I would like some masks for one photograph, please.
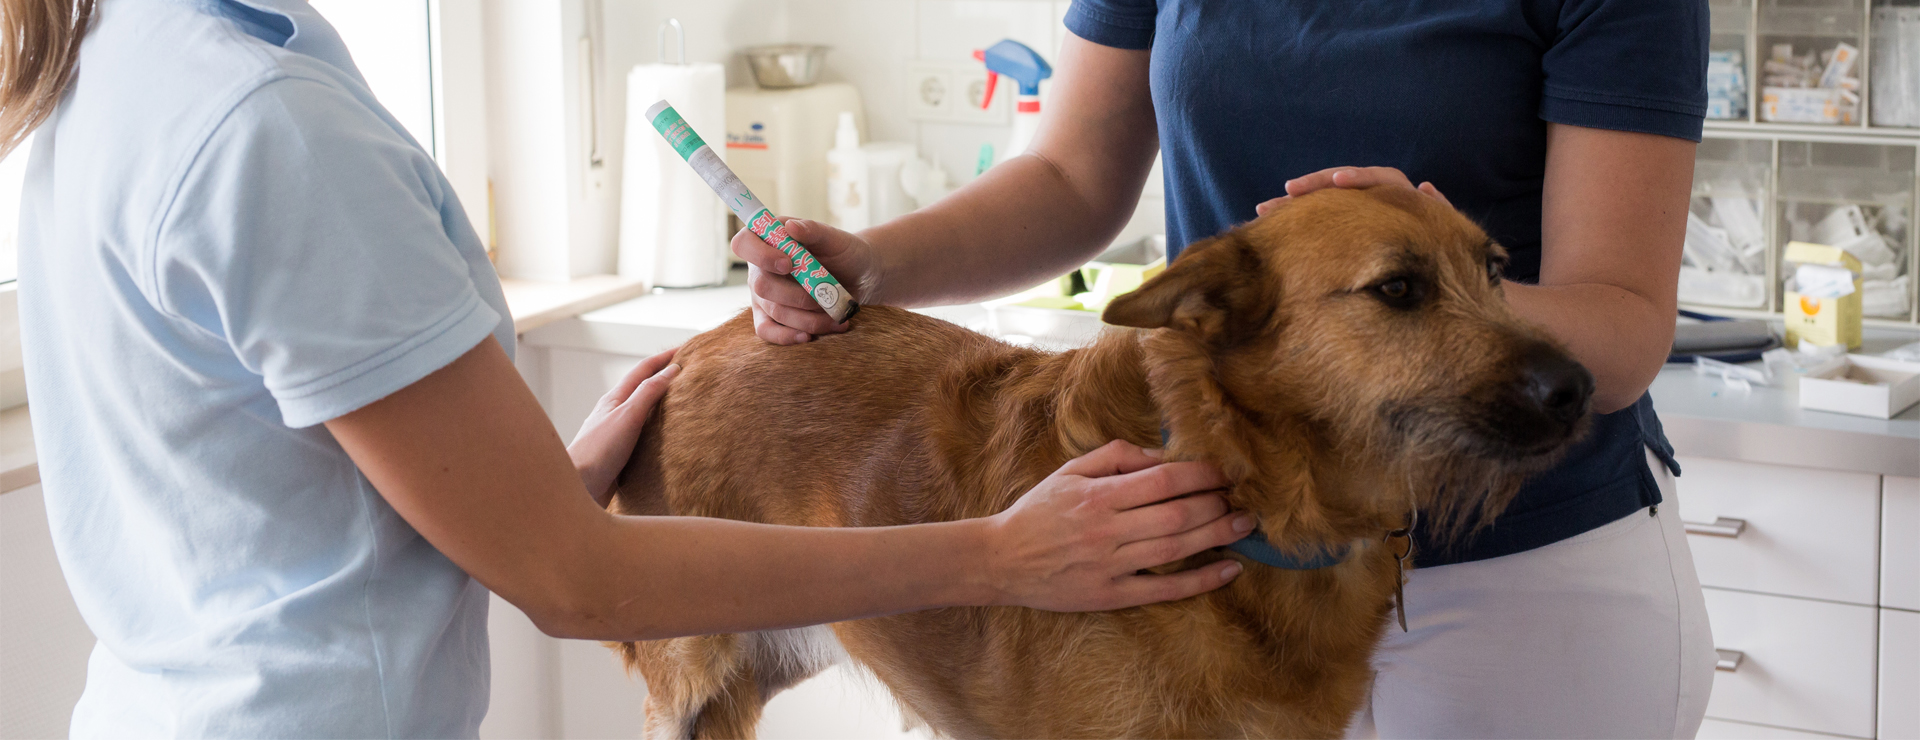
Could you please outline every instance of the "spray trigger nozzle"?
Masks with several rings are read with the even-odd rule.
[[[977,50],[972,54],[975,59],[984,63],[987,68],[988,76],[981,103],[982,110],[989,107],[996,88],[998,75],[1010,76],[1019,83],[1019,94],[1029,96],[1038,95],[1040,81],[1051,77],[1052,67],[1036,52],[1022,43],[1007,38],[984,50]]]

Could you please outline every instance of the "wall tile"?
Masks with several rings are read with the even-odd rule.
[[[970,59],[972,52],[1005,38],[1011,38],[1033,47],[1044,55],[1057,48],[1053,28],[1057,23],[1051,2],[1031,0],[919,0],[919,53],[921,59],[959,61]]]
[[[788,9],[790,37],[793,42],[823,44],[835,47],[828,57],[823,81],[846,81],[859,88],[866,110],[870,140],[917,142],[917,128],[908,117],[905,102],[906,62],[915,58],[915,28],[916,4],[907,0],[789,0]]]

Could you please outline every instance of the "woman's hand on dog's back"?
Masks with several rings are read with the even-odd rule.
[[[1201,463],[1162,462],[1159,450],[1146,450],[1117,440],[1065,464],[1004,511],[988,520],[989,542],[985,573],[997,603],[1058,611],[1091,611],[1115,609],[1189,597],[1223,586],[1242,571],[1238,562],[1227,560],[1176,573],[1143,575],[1139,572],[1243,539],[1255,524],[1249,515],[1230,510],[1223,496],[1210,492],[1227,484],[1217,469]]]

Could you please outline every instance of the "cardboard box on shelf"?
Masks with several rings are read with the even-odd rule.
[[[1825,346],[1844,345],[1851,349],[1860,347],[1862,332],[1862,307],[1861,264],[1854,256],[1836,247],[1805,242],[1790,242],[1783,256],[1785,262],[1798,266],[1795,289],[1786,293],[1784,299],[1786,344],[1792,348],[1802,342]],[[1804,284],[1814,275],[1831,276],[1842,270],[1849,274],[1819,286]]]

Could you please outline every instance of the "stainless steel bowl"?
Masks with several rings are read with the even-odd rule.
[[[784,44],[752,47],[742,50],[757,84],[762,88],[775,89],[799,88],[814,84],[824,66],[824,59],[831,47],[818,45]]]

